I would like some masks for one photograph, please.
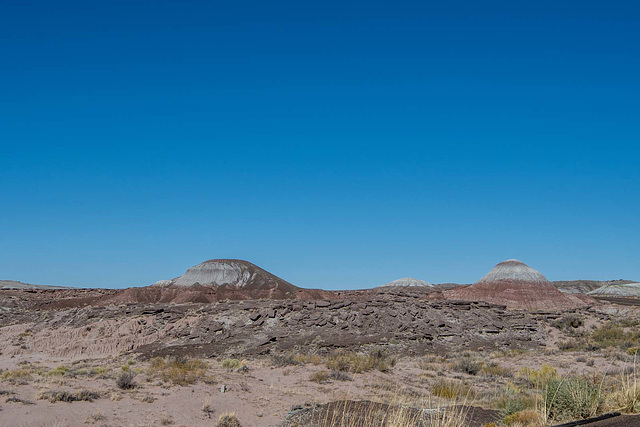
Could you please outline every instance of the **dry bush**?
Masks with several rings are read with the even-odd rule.
[[[434,384],[430,392],[435,396],[448,399],[471,399],[475,394],[473,388],[467,384],[460,381],[440,380]]]
[[[504,423],[506,426],[531,427],[540,427],[545,425],[544,418],[538,411],[534,410],[525,410],[506,416],[504,419]]]
[[[462,357],[451,364],[450,368],[457,372],[462,372],[471,375],[475,375],[481,370],[483,366],[482,362],[473,359],[469,357]]]
[[[25,384],[32,379],[32,371],[29,369],[19,368],[21,369],[10,370],[4,371],[0,373],[0,379],[5,380],[12,384]]]
[[[615,410],[627,413],[631,413],[640,412],[640,382],[639,378],[640,374],[638,371],[635,361],[632,371],[622,371],[619,378],[614,384],[608,399]]]
[[[337,351],[329,356],[326,365],[330,370],[337,371],[355,373],[361,373],[376,369],[382,372],[388,372],[396,363],[396,357],[382,350],[373,350],[366,354],[353,352]]]
[[[323,371],[318,371],[313,373],[309,376],[309,380],[317,383],[320,384],[326,383],[329,379],[329,372],[322,370]]]
[[[283,367],[301,364],[296,360],[292,354],[272,354],[270,357],[271,364],[275,367]]]
[[[5,399],[5,403],[20,403],[24,405],[32,405],[36,403],[26,400],[13,396],[12,396]]]
[[[325,358],[317,354],[297,354],[293,356],[293,357],[296,362],[301,365],[309,364],[318,365],[322,364],[326,362]]]
[[[37,398],[41,400],[47,400],[52,403],[59,402],[87,401],[92,402],[96,399],[100,398],[101,394],[97,392],[88,390],[82,390],[77,392],[61,391],[42,391],[38,393]]]
[[[95,423],[100,421],[104,421],[106,420],[106,416],[100,412],[98,410],[95,414],[88,416],[86,420],[85,419],[85,424],[90,423]]]
[[[582,317],[574,313],[570,313],[572,314],[567,314],[556,320],[551,324],[557,328],[569,332],[573,329],[576,329],[580,327],[584,324]]]
[[[61,377],[67,375],[69,372],[69,368],[63,365],[62,365],[53,369],[46,374],[47,376],[54,377]]]
[[[209,418],[211,418],[211,416],[215,411],[211,403],[207,398],[203,403],[202,410],[208,417]]]
[[[513,370],[510,368],[502,366],[500,364],[493,362],[487,363],[489,364],[484,364],[480,370],[483,375],[490,377],[513,377]]]
[[[193,384],[200,378],[204,377],[208,367],[206,363],[197,359],[181,358],[163,358],[157,357],[152,359],[150,365],[147,369],[147,373],[151,376],[159,376],[163,381],[178,385],[182,385]]]
[[[640,345],[640,331],[638,328],[634,328],[628,331],[622,326],[613,322],[607,322],[591,334],[591,338],[597,348],[618,347],[624,349]]]
[[[247,366],[247,362],[246,360],[242,360],[230,358],[226,358],[228,359],[224,359],[221,363],[221,367],[230,371],[244,371],[248,370]]]
[[[216,426],[217,427],[241,427],[241,425],[238,419],[237,418],[235,413],[226,413],[221,415]]]
[[[128,390],[132,389],[136,387],[134,380],[135,374],[131,372],[122,372],[116,380],[117,387],[123,390]]]
[[[351,381],[353,380],[351,376],[344,372],[338,371],[331,371],[330,375],[329,373],[329,378],[333,380],[346,382],[347,381]]]
[[[536,395],[528,391],[519,388],[512,384],[508,384],[506,388],[501,389],[499,393],[493,400],[492,404],[499,412],[501,419],[505,419],[510,416],[516,413],[528,410],[535,410],[537,407],[537,402]]]
[[[571,339],[560,341],[558,343],[558,348],[563,351],[577,351],[590,350],[594,350],[594,348],[588,344],[588,342],[583,338],[569,338]]]
[[[300,365],[311,364],[318,365],[324,363],[325,359],[321,356],[316,354],[301,354],[288,353],[284,354],[273,354],[270,356],[271,364],[276,367],[282,367]]]

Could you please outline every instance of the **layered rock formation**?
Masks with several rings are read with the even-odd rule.
[[[60,309],[56,311],[23,309],[11,311],[0,311],[0,351],[5,358],[20,354],[39,353],[68,357],[98,357],[121,354],[126,351],[137,351],[149,357],[168,355],[198,357],[214,357],[227,354],[244,355],[310,349],[358,348],[363,345],[376,345],[397,341],[394,351],[411,354],[485,348],[529,348],[538,346],[546,341],[546,333],[536,317],[527,313],[506,311],[505,307],[484,303],[452,301],[424,301],[420,295],[399,295],[384,293],[359,301],[344,298],[311,301],[281,300],[224,301],[216,304],[143,303],[127,305],[89,306]],[[33,332],[23,334],[26,328]]]
[[[588,293],[588,295],[601,296],[631,297],[635,297],[636,298],[640,297],[640,283],[625,283],[623,284],[617,283],[613,284],[610,284],[603,286]]]
[[[601,281],[591,280],[583,280],[561,281],[557,281],[551,282],[561,291],[567,293],[572,293],[587,294],[590,292],[607,285],[619,285],[633,283],[633,281],[620,279],[618,280]]]
[[[169,280],[163,280],[155,283],[154,286],[174,286],[186,287],[197,285],[210,285],[219,287],[224,286],[239,289],[271,289],[278,288],[284,291],[294,291],[299,288],[284,280],[247,261],[231,259],[212,259],[189,268],[182,276]]]
[[[148,287],[127,289],[114,297],[105,301],[105,303],[115,303],[142,302],[146,303],[161,302],[168,302],[181,303],[187,302],[206,303],[224,300],[236,300],[264,298],[269,299],[316,299],[324,297],[325,291],[302,289],[278,277],[247,261],[230,259],[212,259],[204,262],[190,268],[182,276],[169,280],[162,280]]]
[[[433,285],[427,282],[418,279],[410,278],[401,278],[384,284],[377,287],[415,287],[413,286],[420,287],[433,287]]]
[[[63,289],[68,288],[62,286],[44,285],[30,284],[17,281],[9,280],[0,280],[0,289]]]
[[[511,259],[498,264],[486,275],[473,285],[457,288],[444,292],[446,299],[470,301],[482,301],[505,305],[510,309],[541,310],[557,310],[574,309],[596,303],[590,298],[582,295],[566,294],[561,292],[539,272],[518,260]]]

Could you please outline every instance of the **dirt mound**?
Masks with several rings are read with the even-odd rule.
[[[481,301],[505,305],[510,309],[541,310],[560,310],[573,309],[586,306],[596,302],[587,296],[562,293],[539,272],[518,260],[511,259],[498,264],[486,275],[473,285],[457,288],[443,292],[445,297],[452,300]]]

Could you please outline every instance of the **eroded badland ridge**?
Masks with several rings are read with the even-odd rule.
[[[237,420],[244,426],[309,425],[390,425],[392,418],[418,426],[437,425],[448,417],[453,425],[540,425],[619,411],[632,389],[620,386],[638,376],[634,368],[634,348],[640,348],[640,314],[633,284],[608,282],[591,295],[562,293],[539,272],[517,260],[505,260],[471,286],[434,286],[423,280],[403,278],[372,289],[353,291],[329,291],[302,289],[247,261],[215,259],[190,267],[183,275],[145,287],[117,290],[8,286],[0,290],[0,388],[3,425],[46,425],[52,421],[65,425],[216,425],[217,420]],[[564,393],[563,384],[578,384],[587,390],[596,378],[600,383],[598,395],[576,410],[557,406],[543,414],[536,403],[552,385],[556,393]],[[618,425],[638,420],[618,416]],[[640,410],[627,400],[626,413]],[[369,423],[347,424],[344,416]]]

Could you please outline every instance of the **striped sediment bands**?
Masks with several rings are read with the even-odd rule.
[[[592,298],[581,295],[565,294],[561,292],[539,272],[518,260],[511,259],[498,264],[486,275],[473,285],[459,288],[444,292],[445,297],[452,300],[479,301],[505,305],[510,309],[541,310],[558,310],[578,308],[596,303]]]

